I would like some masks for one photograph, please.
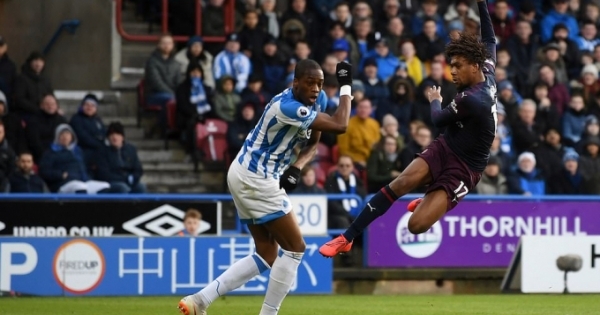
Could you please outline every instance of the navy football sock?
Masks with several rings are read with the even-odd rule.
[[[374,195],[348,229],[343,234],[347,241],[351,241],[362,233],[365,228],[371,224],[376,219],[385,213],[398,198],[388,184]]]

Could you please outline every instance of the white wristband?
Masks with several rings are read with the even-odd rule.
[[[345,96],[343,95],[350,96],[352,98],[353,98],[352,95],[351,86],[349,85],[343,85],[340,89],[340,96]]]

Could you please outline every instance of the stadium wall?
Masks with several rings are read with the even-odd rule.
[[[42,51],[64,20],[78,19],[81,23],[73,36],[65,31],[60,35],[46,57],[46,75],[50,78],[54,89],[92,89],[96,90],[109,89],[113,68],[113,48],[119,41],[113,41],[113,1],[109,0],[1,0],[0,5],[0,33],[6,40],[9,46],[9,55],[17,64],[19,69],[31,51]]]

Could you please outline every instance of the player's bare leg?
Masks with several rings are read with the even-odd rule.
[[[266,227],[262,225],[247,225],[254,240],[256,252],[239,260],[231,266],[221,275],[200,291],[193,295],[184,297],[179,303],[178,307],[181,313],[185,315],[202,315],[206,314],[206,309],[219,297],[241,286],[254,277],[262,273],[271,267],[277,256],[278,250],[278,246],[274,239]]]
[[[368,225],[386,212],[397,199],[415,189],[431,182],[432,178],[428,164],[421,158],[417,156],[401,174],[388,185],[384,187],[370,199],[365,207],[347,230],[341,235],[321,246],[319,250],[322,255],[326,257],[332,257],[338,254],[349,251],[354,238],[360,235]]]
[[[289,291],[297,276],[297,270],[304,254],[306,246],[293,211],[286,215],[278,219],[266,223],[265,226],[281,248],[282,252],[281,256],[277,257],[272,265],[269,282],[263,305],[259,315],[275,315],[277,314],[283,300]]]
[[[409,231],[414,234],[419,234],[428,231],[447,211],[449,202],[447,193],[443,189],[439,189],[426,194],[414,211],[409,220],[408,227]]]

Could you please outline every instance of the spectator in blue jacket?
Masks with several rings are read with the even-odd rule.
[[[110,186],[107,182],[96,181],[89,178],[81,149],[77,145],[77,138],[71,127],[67,124],[60,124],[55,131],[55,139],[49,150],[45,152],[41,159],[39,167],[40,175],[46,182],[52,192],[69,193],[84,193],[93,194],[107,191]]]
[[[584,178],[578,167],[579,154],[572,150],[568,150],[564,155],[562,160],[563,162],[563,167],[553,176],[552,176],[548,182],[548,194],[561,195],[576,195],[584,193]]]
[[[261,54],[255,57],[256,62],[254,66],[254,71],[262,74],[267,92],[273,95],[280,93],[284,88],[282,81],[284,80],[286,73],[286,69],[289,59],[278,48],[276,39],[270,36],[263,44]],[[246,84],[242,90],[246,88]]]
[[[541,24],[543,26],[541,29],[541,39],[543,43],[548,42],[552,37],[552,31],[555,25],[562,23],[568,28],[569,32],[569,39],[576,41],[579,33],[579,27],[576,19],[568,12],[569,8],[569,0],[552,0],[553,5],[553,9],[549,11],[547,15],[542,19]]]
[[[365,98],[370,99],[376,108],[380,103],[387,101],[389,94],[389,90],[382,79],[378,75],[378,65],[376,59],[367,59],[364,65],[364,69],[362,73],[359,77],[363,83],[365,87]]]
[[[562,124],[563,128],[562,132],[564,140],[566,145],[570,146],[574,146],[581,138],[583,134],[585,126],[586,121],[586,117],[585,104],[582,95],[578,94],[573,94],[570,99],[569,107],[566,111],[563,116]]]
[[[142,166],[138,156],[136,148],[131,144],[125,141],[124,126],[119,122],[113,122],[108,127],[107,136],[108,144],[101,149],[97,154],[97,171],[96,178],[110,183],[110,192],[117,193],[146,193],[146,187],[140,180],[143,174]]]
[[[361,69],[364,69],[364,64],[367,59],[374,59],[377,64],[377,74],[380,79],[386,82],[394,75],[396,68],[400,65],[400,61],[397,56],[396,56],[391,53],[387,39],[382,37],[377,41],[374,49],[368,53],[362,61]]]
[[[106,127],[97,113],[99,102],[97,97],[93,94],[88,94],[82,99],[78,112],[70,119],[70,124],[78,138],[78,146],[82,149],[86,163],[88,166],[95,151],[104,145],[106,131]]]
[[[17,170],[10,175],[9,180],[11,193],[47,193],[49,190],[42,178],[33,171],[33,157],[31,153],[27,152],[24,152],[19,155],[17,163]]]
[[[217,54],[214,60],[214,78],[217,82],[224,76],[233,76],[236,80],[235,90],[239,93],[246,87],[249,76],[252,70],[252,66],[250,60],[247,56],[240,52],[240,46],[239,37],[236,33],[228,34],[224,50]]]
[[[536,159],[534,154],[526,151],[520,154],[517,161],[517,168],[509,183],[509,190],[511,194],[517,194],[529,196],[539,196],[545,194],[546,184],[541,172],[536,167]]]
[[[438,13],[438,0],[422,0],[421,3],[421,8],[412,19],[412,25],[411,30],[413,36],[419,34],[423,29],[423,25],[426,19],[432,19],[436,21],[437,27],[437,32],[438,36],[442,38],[446,38],[447,34],[444,20]]]

